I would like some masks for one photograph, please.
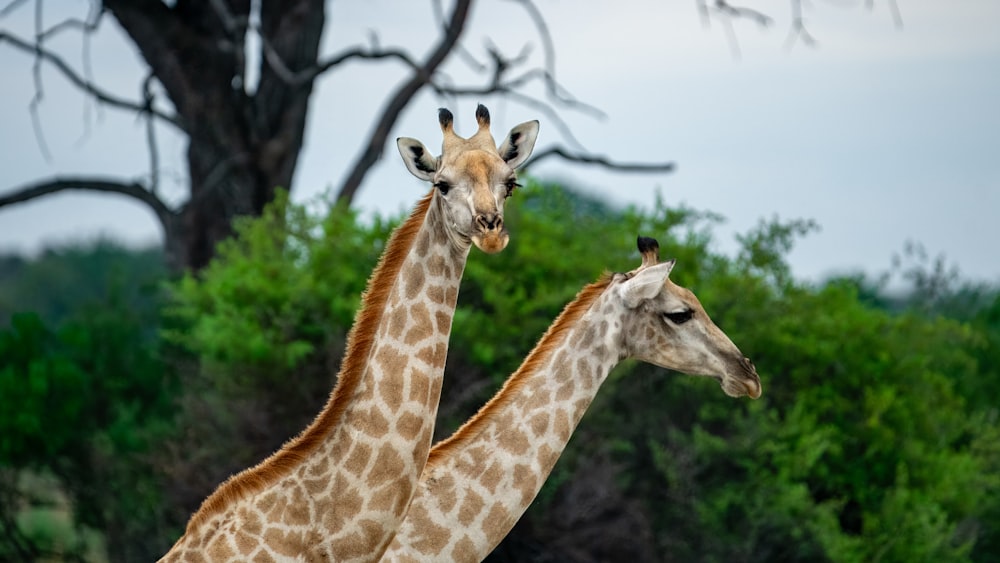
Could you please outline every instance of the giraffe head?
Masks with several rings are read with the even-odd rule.
[[[486,253],[495,253],[504,249],[510,239],[503,222],[504,202],[519,185],[514,170],[530,157],[540,127],[537,120],[523,123],[511,129],[502,143],[497,146],[490,132],[490,114],[482,104],[475,110],[479,130],[467,139],[460,137],[454,130],[452,113],[446,109],[439,109],[439,121],[444,136],[441,155],[435,158],[419,140],[403,137],[397,139],[397,146],[408,170],[418,178],[432,182],[437,192],[436,196],[442,197],[450,236],[467,244],[469,240]]]
[[[719,381],[724,392],[731,397],[749,396],[757,399],[762,391],[760,379],[753,364],[710,318],[694,294],[689,290],[673,283],[668,277],[676,261],[659,262],[657,240],[639,236],[638,244],[642,259],[641,267],[626,274],[618,274],[612,283],[617,284],[617,293],[626,309],[624,332],[625,346],[628,356],[666,368],[694,375],[711,376]]]

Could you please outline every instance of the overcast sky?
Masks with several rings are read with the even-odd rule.
[[[818,45],[789,44],[790,15],[787,1],[746,2],[775,18],[767,29],[745,20],[734,25],[738,55],[721,19],[704,26],[694,0],[607,2],[537,0],[557,50],[557,79],[575,97],[605,111],[605,120],[564,111],[563,115],[584,148],[621,161],[676,161],[676,173],[627,175],[547,161],[533,171],[540,179],[559,179],[620,203],[650,206],[658,193],[667,201],[721,214],[727,220],[717,231],[720,251],[733,252],[733,234],[746,231],[763,218],[814,219],[822,228],[799,243],[790,258],[796,276],[812,280],[843,271],[883,272],[908,240],[922,243],[932,255],[943,254],[968,278],[1000,283],[1000,3],[993,0],[897,0],[903,26],[897,28],[888,2],[875,0],[873,10],[864,9],[864,0],[814,1],[803,15]],[[142,178],[150,173],[144,127],[135,116],[89,103],[48,66],[43,66],[39,126],[51,157],[46,161],[28,109],[34,94],[31,58],[0,43],[0,194],[36,179],[77,173]],[[314,92],[306,142],[295,178],[294,198],[303,202],[340,183],[388,94],[404,76],[398,64],[377,65],[356,64],[323,78]],[[129,242],[159,241],[160,227],[148,209],[119,196],[74,193],[59,195],[0,210],[0,251],[36,252],[42,245],[104,234]],[[323,52],[329,54],[365,40],[373,29],[384,45],[403,45],[421,56],[437,37],[429,2],[346,1],[330,2]],[[137,100],[144,65],[108,17],[89,48],[93,79],[109,90]],[[511,53],[532,42],[536,59],[542,53],[529,19],[515,2],[483,2],[477,6],[464,40],[470,50],[481,54],[486,34]],[[410,208],[426,188],[410,176],[391,145],[355,200],[366,211],[396,212]],[[413,136],[436,148],[441,141],[435,111],[442,102],[425,92],[410,105],[390,137]],[[164,196],[176,202],[185,195],[184,140],[164,125],[158,128]],[[529,118],[543,121],[537,149],[562,141],[542,114],[515,103],[483,99],[491,109],[496,137]],[[0,27],[28,39],[34,29],[30,4],[0,20]],[[49,45],[82,70],[84,52],[80,38],[70,33]],[[46,2],[48,25],[68,14],[86,15],[88,1]],[[475,100],[464,100],[452,108],[461,134],[473,133]],[[444,68],[457,80],[468,74],[454,59]]]

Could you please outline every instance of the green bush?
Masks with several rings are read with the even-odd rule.
[[[49,328],[35,313],[17,313],[11,317],[11,327],[0,331],[0,506],[6,525],[0,528],[0,560],[32,560],[42,557],[79,557],[93,549],[93,541],[73,538],[92,538],[94,529],[103,532],[110,553],[118,560],[133,560],[153,557],[142,539],[160,528],[162,499],[148,456],[170,432],[173,418],[172,399],[176,391],[159,356],[155,315],[149,315],[156,307],[125,307],[111,287],[101,299],[76,304],[77,309],[68,313],[58,328]],[[59,532],[63,527],[46,527],[48,499],[54,495],[67,500],[77,530],[68,536]],[[54,489],[43,487],[24,487],[42,477],[51,477]]]
[[[716,252],[713,231],[719,217],[658,202],[651,210],[619,209],[554,186],[530,182],[508,202],[509,247],[500,255],[470,254],[456,311],[438,425],[441,437],[470,415],[517,366],[567,301],[605,270],[626,271],[637,266],[636,235],[658,237],[663,258],[678,259],[671,278],[694,291],[716,322],[758,366],[765,390],[760,401],[730,399],[713,382],[627,361],[611,374],[535,502],[491,561],[572,561],[623,555],[638,561],[996,561],[1000,541],[1000,435],[996,403],[1000,342],[1000,293],[991,286],[965,286],[937,263],[929,271],[910,270],[914,292],[893,296],[864,276],[846,276],[813,286],[793,280],[785,258],[795,242],[816,227],[810,221],[767,220],[737,238],[741,248],[733,257]],[[30,315],[13,316],[0,338],[0,500],[14,508],[18,479],[51,475],[67,492],[81,539],[98,529],[114,560],[150,560],[163,553],[182,531],[185,519],[221,479],[263,458],[310,421],[326,399],[364,286],[398,217],[363,221],[350,209],[329,205],[323,214],[280,197],[257,219],[241,220],[208,269],[169,284],[168,322],[161,326],[156,307],[132,307],[110,300],[57,323]],[[49,534],[58,528],[33,516],[21,519],[49,549],[81,554],[102,542],[57,543]],[[141,547],[125,548],[136,537],[148,538]],[[9,537],[0,558],[15,554]]]

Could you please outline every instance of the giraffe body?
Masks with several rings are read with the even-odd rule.
[[[657,264],[652,239],[646,239],[643,266],[628,274],[614,274],[583,289],[558,317],[520,367],[484,407],[449,438],[433,447],[407,516],[382,560],[397,562],[438,561],[474,562],[483,560],[507,534],[533,500],[611,369],[627,356],[679,371],[717,377],[727,395],[759,397],[761,385],[753,365],[709,318],[691,292],[672,283],[667,277],[674,262]]]
[[[442,158],[430,158],[422,144],[409,138],[397,141],[407,168],[436,185],[403,224],[395,230],[369,282],[352,330],[338,380],[326,405],[309,427],[260,464],[233,476],[208,497],[189,522],[186,532],[161,561],[237,562],[242,561],[375,561],[381,556],[403,518],[428,455],[453,317],[465,262],[473,244],[487,252],[498,252],[508,243],[502,220],[503,202],[516,184],[513,170],[529,156],[539,124],[531,121],[514,128],[498,151],[489,132],[489,113],[481,105],[476,113],[480,131],[466,140],[453,133],[451,113],[441,109],[439,117],[445,136]]]

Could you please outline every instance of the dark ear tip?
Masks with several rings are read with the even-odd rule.
[[[651,237],[645,237],[641,235],[637,237],[637,246],[640,253],[645,253],[651,251],[658,251],[659,247],[658,241]]]

